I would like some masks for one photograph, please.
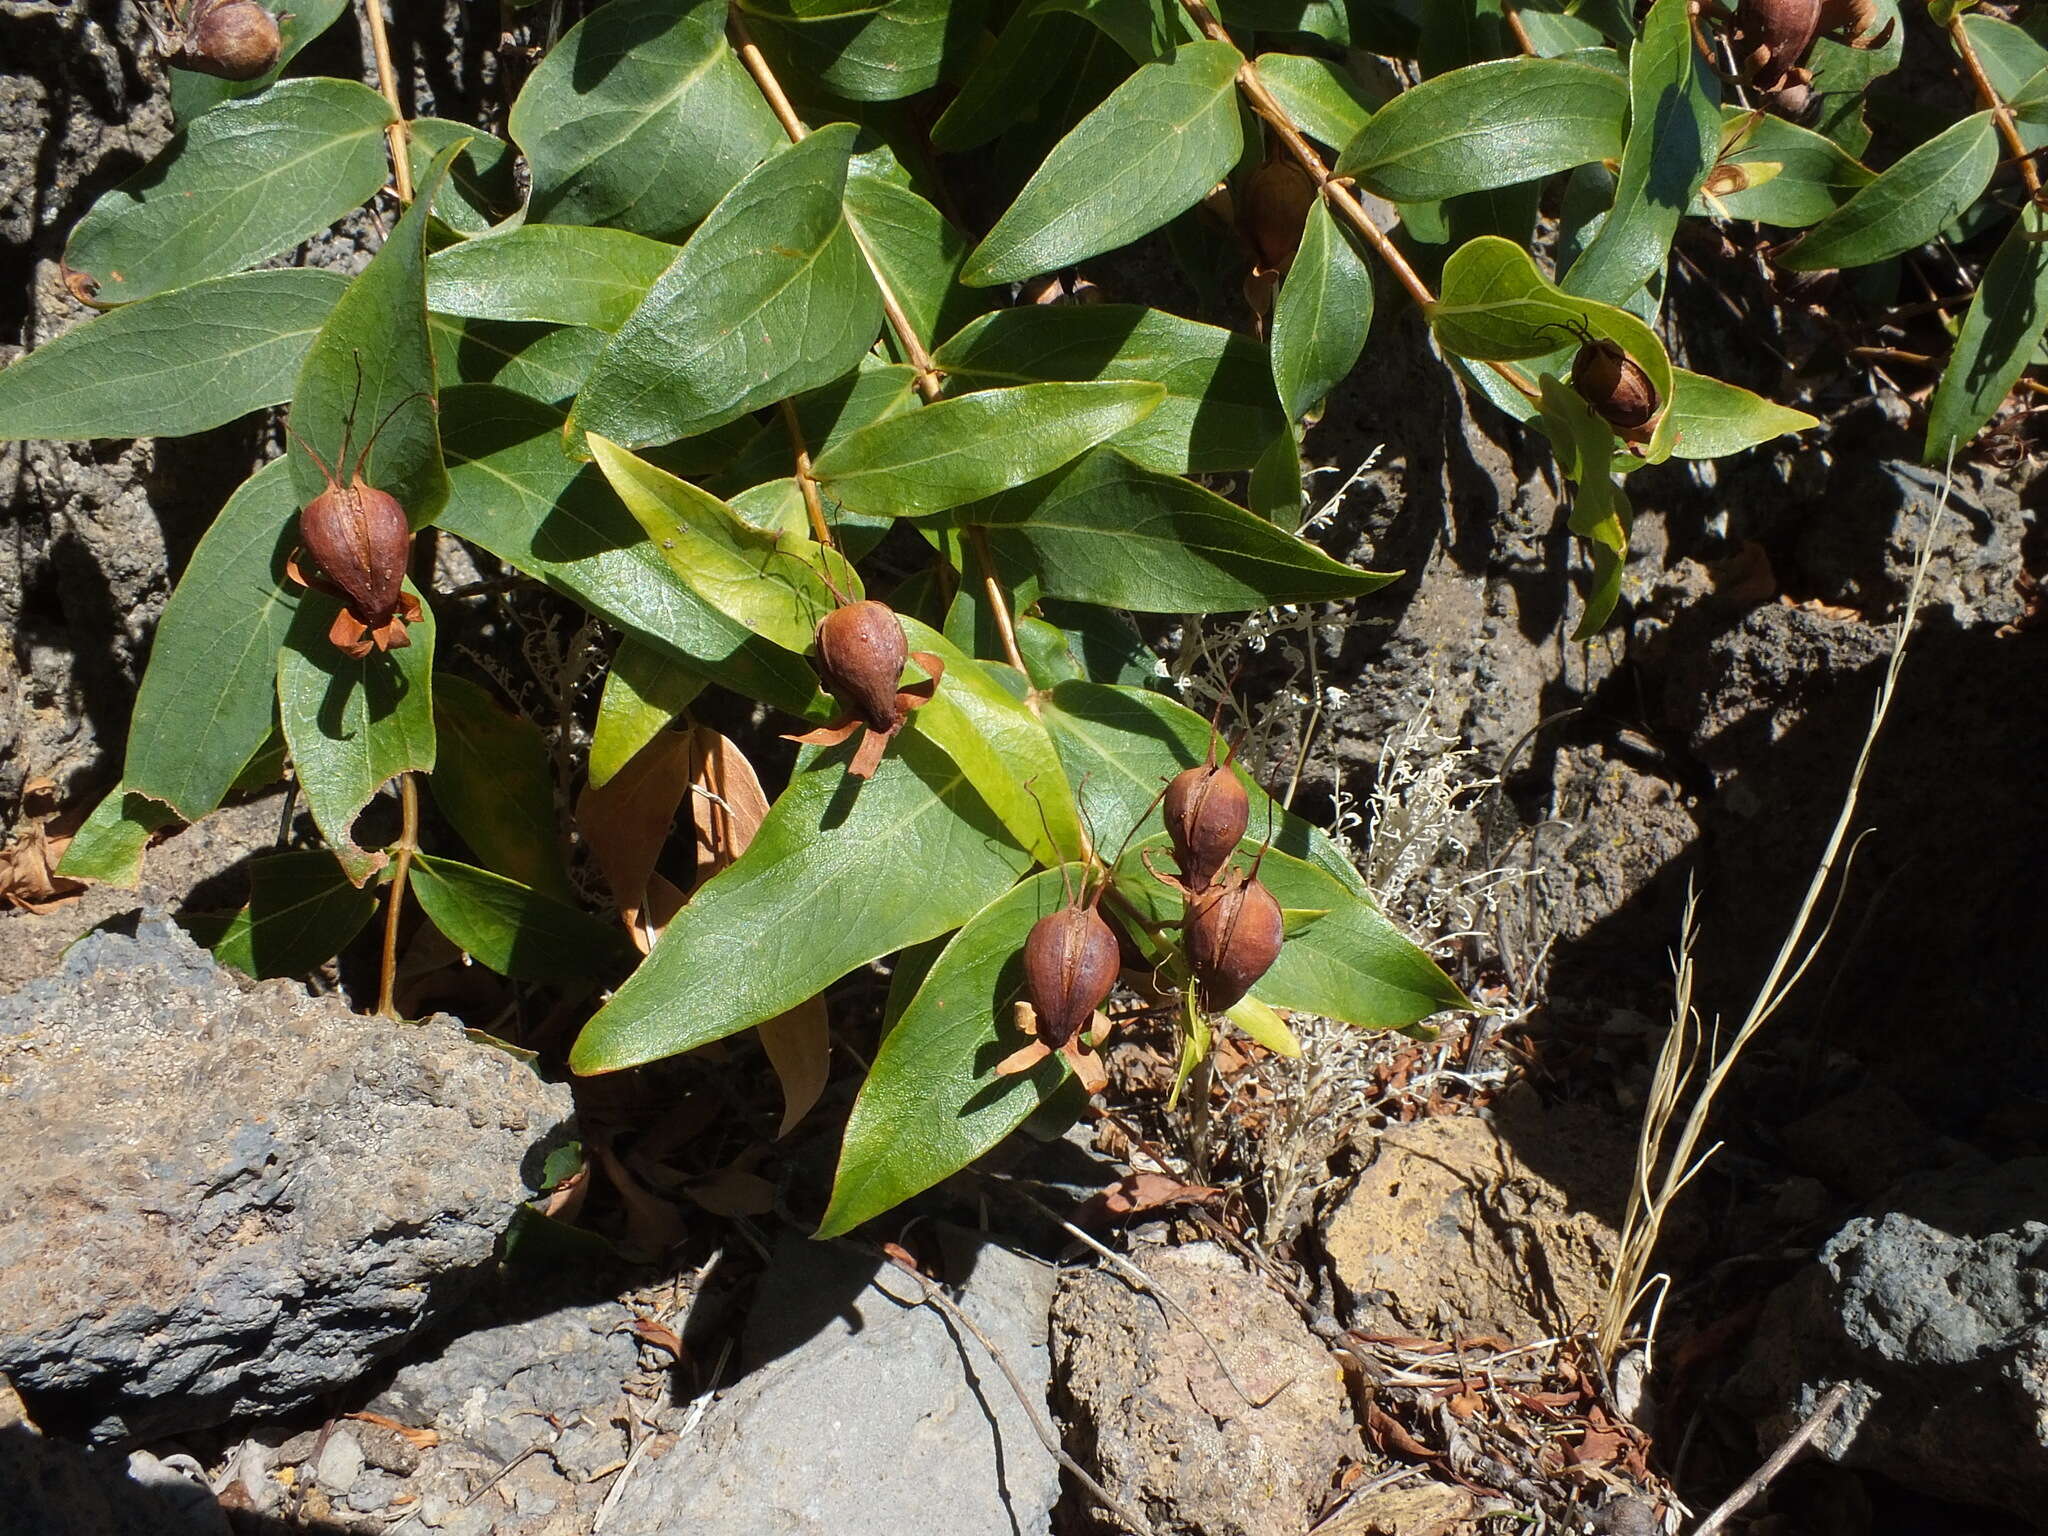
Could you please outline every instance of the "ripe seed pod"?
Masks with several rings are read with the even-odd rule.
[[[1574,390],[1625,439],[1637,434],[1656,417],[1660,404],[1659,394],[1646,373],[1616,342],[1586,335],[1573,362],[1570,381]]]
[[[900,621],[889,606],[874,600],[864,600],[835,609],[819,623],[816,634],[818,666],[827,691],[872,729],[886,734],[900,727],[907,711],[898,698],[900,676],[908,660],[908,643]]]
[[[1039,1041],[1056,1051],[1075,1038],[1088,1023],[1113,986],[1120,967],[1120,953],[1115,933],[1091,906],[1065,906],[1036,922],[1026,939],[1023,954],[1026,993],[1036,1015]]]
[[[1212,884],[1244,836],[1249,822],[1249,798],[1244,786],[1228,765],[1211,763],[1185,769],[1170,782],[1163,797],[1162,815],[1173,845],[1175,861],[1190,892],[1201,892]]]
[[[1234,873],[1230,878],[1189,899],[1184,933],[1189,963],[1199,981],[1201,1006],[1211,1012],[1225,1010],[1240,1001],[1277,960],[1284,942],[1284,917],[1276,900],[1254,876]]]
[[[301,541],[323,572],[345,596],[348,608],[367,629],[376,630],[388,622],[401,606],[402,585],[413,538],[405,512],[393,496],[367,485],[358,474],[346,487],[332,482],[303,509],[299,518]]]
[[[180,67],[234,81],[246,81],[261,76],[277,62],[282,46],[277,18],[256,0],[194,0],[184,45],[173,61]]]
[[[1767,90],[1776,87],[1802,62],[1822,27],[1823,0],[1741,0],[1735,15],[1735,48],[1738,65],[1754,75],[1756,85]]]

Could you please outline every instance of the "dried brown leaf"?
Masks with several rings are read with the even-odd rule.
[[[823,997],[815,997],[793,1009],[758,1026],[759,1039],[782,1088],[785,1110],[776,1138],[786,1137],[816,1103],[828,1080],[830,1049],[829,1018]]]
[[[576,820],[613,892],[624,925],[644,952],[652,943],[644,924],[651,905],[650,884],[656,877],[655,866],[689,782],[692,737],[686,732],[663,731],[650,740],[627,764],[602,786],[587,787],[578,800]]]

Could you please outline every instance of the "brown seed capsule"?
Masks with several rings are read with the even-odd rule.
[[[1189,899],[1184,933],[1189,963],[1199,981],[1201,1007],[1212,1012],[1224,1010],[1240,1001],[1277,960],[1284,942],[1284,918],[1279,904],[1255,877],[1235,872],[1224,881]]]
[[[1196,893],[1209,888],[1242,839],[1249,823],[1249,797],[1242,783],[1228,765],[1211,763],[1185,769],[1170,782],[1163,797],[1162,816],[1172,841],[1176,863],[1189,890]]]
[[[1738,66],[1766,91],[1777,87],[1801,64],[1821,29],[1822,0],[1739,0],[1734,27],[1734,46]]]
[[[1586,336],[1574,360],[1570,376],[1573,389],[1625,439],[1637,434],[1656,417],[1660,403],[1659,394],[1645,372],[1619,345],[1606,339]]]
[[[380,631],[404,605],[403,582],[413,538],[405,511],[391,495],[367,485],[358,474],[346,487],[332,482],[303,509],[299,518],[302,543],[327,578],[340,589],[349,611],[367,630]],[[401,628],[393,645],[406,645]]]
[[[256,0],[194,0],[188,23],[185,44],[172,61],[180,67],[234,81],[245,81],[261,76],[277,62],[282,46],[277,18]]]
[[[1243,230],[1263,269],[1285,271],[1299,247],[1308,215],[1316,199],[1315,183],[1292,160],[1269,160],[1254,173],[1245,188],[1242,219]]]
[[[902,725],[906,710],[899,697],[899,680],[909,657],[906,635],[894,611],[880,601],[864,600],[835,609],[819,623],[816,634],[818,667],[827,691],[873,730],[889,734]]]
[[[1052,1051],[1061,1049],[1084,1029],[1115,983],[1121,961],[1115,933],[1091,906],[1066,906],[1037,921],[1027,937],[1023,954],[1026,993],[1036,1015],[1039,1040]]]

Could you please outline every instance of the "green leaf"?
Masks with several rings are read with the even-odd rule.
[[[864,102],[894,101],[929,88],[939,82],[949,55],[980,27],[980,0],[841,0],[819,5],[802,0],[746,0],[741,6],[760,42],[785,77],[813,80],[840,98]]]
[[[359,885],[384,865],[384,854],[367,852],[353,842],[353,823],[375,793],[398,773],[432,770],[435,760],[432,673],[435,627],[431,609],[423,608],[421,621],[410,625],[408,647],[351,659],[333,645],[327,635],[340,606],[324,594],[309,591],[301,601],[279,658],[277,687],[283,729],[300,784],[315,821],[350,879]]]
[[[1625,301],[1665,267],[1673,234],[1713,163],[1719,144],[1719,95],[1714,74],[1695,48],[1688,0],[1656,0],[1630,55],[1631,128],[1622,157],[1614,203],[1595,238],[1565,275],[1563,286],[1572,293],[1617,304]]]
[[[279,57],[268,71],[248,81],[232,81],[174,67],[169,70],[171,106],[179,124],[187,123],[225,101],[258,95],[272,86],[292,59],[309,43],[326,31],[348,7],[349,0],[296,0],[291,10],[276,12],[280,41]]]
[[[573,461],[563,451],[559,410],[490,386],[467,386],[448,391],[442,406],[452,489],[438,523],[630,633],[643,637],[730,688],[792,713],[824,716],[828,708],[809,666],[798,654],[758,638],[694,594],[617,498],[596,466]]]
[[[296,438],[287,456],[302,503],[312,501],[330,482],[306,449],[311,444],[345,484],[358,465],[366,482],[398,499],[415,530],[431,522],[445,500],[447,488],[433,395],[436,371],[425,306],[426,241],[431,204],[460,146],[441,153],[416,189],[417,198],[370,263],[337,302],[301,367],[289,419]],[[356,463],[344,463],[351,444]]]
[[[702,886],[671,922],[650,956],[585,1027],[571,1052],[570,1066],[580,1074],[616,1070],[683,1051],[754,1026],[820,993],[845,974],[873,960],[956,928],[1009,886],[1030,863],[956,766],[912,730],[899,736],[870,781],[856,781],[832,757],[797,771],[741,858]]]
[[[1628,85],[1608,72],[1578,62],[1519,58],[1477,64],[1445,73],[1401,94],[1380,111],[1339,155],[1336,172],[1356,178],[1365,190],[1397,202],[1424,202],[1520,183],[1586,163],[1621,156],[1628,105]]]
[[[1400,574],[1367,571],[1341,563],[1255,514],[1185,480],[1147,470],[1109,449],[1100,449],[1051,475],[958,512],[959,521],[989,528],[992,543],[1005,562],[1033,575],[1047,594],[1144,613],[1241,612],[1294,602],[1336,601],[1374,591]]]
[[[831,1200],[817,1234],[821,1238],[841,1235],[965,1167],[1002,1140],[1056,1093],[1068,1072],[1063,1062],[1052,1057],[1025,1073],[998,1077],[995,1066],[1026,1041],[1011,1021],[1013,1003],[1023,995],[1022,947],[1034,923],[1066,904],[1060,871],[1048,871],[1009,889],[971,918],[942,950],[881,1044],[848,1121]]]
[[[1056,269],[1128,243],[1156,229],[1202,199],[1240,157],[1243,141],[1234,76],[1243,59],[1227,42],[1203,41],[1179,47],[1171,61],[1143,66],[1061,140],[968,261],[962,280],[976,287],[1017,280]]]
[[[1692,214],[1750,219],[1787,228],[1804,228],[1825,219],[1873,179],[1872,174],[1831,139],[1774,116],[1729,108],[1723,110],[1723,133],[1733,138],[1733,147],[1725,147],[1707,186],[1710,192],[1723,177],[1760,178],[1739,189],[1727,188],[1695,198]]]
[[[673,246],[622,230],[531,224],[455,245],[432,255],[428,265],[427,304],[437,312],[464,317],[558,323],[615,331],[627,320],[678,253]]]
[[[1973,13],[1963,18],[1962,26],[1992,87],[2014,111],[2021,140],[2030,151],[2048,142],[2048,122],[2042,122],[2043,90],[2048,87],[2048,49],[2025,29],[1991,16]]]
[[[275,716],[277,656],[300,600],[284,576],[284,564],[296,542],[296,500],[284,462],[273,460],[237,489],[197,545],[159,621],[129,731],[123,787],[171,806],[184,820],[195,821],[216,808],[270,733]]]
[[[819,622],[837,603],[815,566],[823,551],[805,539],[762,532],[708,492],[668,474],[594,434],[588,440],[596,461],[617,495],[685,584],[707,605],[766,640],[800,654],[809,651]]]
[[[930,131],[932,148],[944,153],[958,153],[981,146],[1041,107],[1041,83],[1068,78],[1074,57],[1090,29],[1071,16],[1047,13],[1035,4],[1019,4]]]
[[[946,665],[945,675],[933,698],[911,715],[915,728],[947,754],[1005,826],[1011,839],[1044,864],[1082,858],[1087,843],[1059,757],[1041,719],[986,666],[920,621],[907,616],[901,618],[911,649],[936,653]]]
[[[593,789],[604,785],[693,702],[705,686],[705,678],[666,652],[630,635],[623,637],[609,667],[592,736],[588,762],[589,784]]]
[[[1995,414],[2029,362],[2048,325],[2048,217],[2031,207],[2024,209],[1982,275],[1931,404],[1925,459],[1938,464],[1973,438]]]
[[[915,372],[909,365],[873,363],[791,401],[806,448],[814,460],[862,427],[918,407]],[[794,466],[794,444],[779,411],[751,433],[733,459],[707,487],[730,502],[750,488],[791,476]],[[839,512],[828,507],[828,513],[837,523]]]
[[[524,980],[592,984],[625,961],[631,953],[617,928],[568,903],[496,874],[451,860],[416,853],[411,866],[413,892],[430,921],[464,952],[496,973]]]
[[[309,79],[282,82],[258,98],[226,103],[183,129],[150,166],[100,198],[71,231],[63,257],[66,268],[95,285],[97,304],[120,304],[253,266],[303,241],[362,203],[383,186],[388,173],[383,129],[393,120],[383,97],[353,81]]]
[[[972,242],[926,200],[907,187],[857,167],[847,178],[844,212],[866,256],[900,303],[913,332],[927,348],[991,306],[995,296],[962,285],[957,279]],[[892,330],[887,336],[892,350],[899,346]]]
[[[248,904],[229,918],[224,928],[208,945],[217,960],[258,979],[305,976],[339,953],[362,929],[376,909],[377,896],[350,883],[331,854],[314,848],[273,854],[250,860],[251,897]]]
[[[160,801],[117,787],[107,795],[81,825],[59,861],[58,874],[130,889],[139,885],[146,846],[153,833],[179,819]]]
[[[1562,472],[1576,484],[1568,525],[1572,532],[1586,541],[1594,569],[1583,616],[1571,639],[1587,639],[1605,626],[1619,600],[1621,576],[1627,559],[1632,513],[1626,494],[1608,469],[1617,447],[1612,427],[1598,417],[1576,392],[1547,373],[1540,379],[1543,401],[1539,423],[1551,442]]]
[[[1142,688],[1086,682],[1059,683],[1042,702],[1043,717],[1077,792],[1086,819],[1109,858],[1127,840],[1136,844],[1163,832],[1158,800],[1165,785],[1177,772],[1223,754],[1208,720],[1163,695]],[[1258,785],[1246,782],[1251,804],[1250,828],[1262,838],[1271,825],[1274,846],[1315,865],[1361,896],[1366,886],[1342,851],[1319,829],[1277,804]]]
[[[486,690],[464,678],[445,673],[437,680],[432,701],[438,760],[429,785],[441,813],[486,868],[564,902],[574,899],[562,858],[555,809],[555,784],[544,739],[535,724],[502,708]]]
[[[1246,336],[1141,305],[1022,305],[983,316],[941,345],[933,356],[954,392],[1045,381],[1144,380],[1164,386],[1167,398],[1146,417],[1109,440],[1111,445],[1145,467],[1169,473],[1213,473],[1251,468],[1270,439],[1285,427],[1264,350]]]
[[[1049,473],[1150,415],[1166,397],[1162,386],[1141,382],[1035,383],[961,395],[860,428],[816,458],[813,469],[827,495],[855,511],[884,515],[918,516],[965,505]]]
[[[1806,413],[1768,401],[1743,388],[1685,370],[1674,370],[1674,391],[1669,409],[1674,422],[1673,457],[1697,460],[1721,458],[1789,433],[1802,432],[1818,425],[1817,419]]]
[[[1175,47],[1189,40],[1190,32],[1177,5],[1168,0],[1038,0],[1041,11],[1066,11],[1083,17],[1118,44],[1135,63],[1146,64],[1169,58]]]
[[[0,371],[0,438],[73,439],[194,434],[290,398],[292,381],[307,349],[347,283],[337,274],[307,268],[234,274],[145,299],[71,328]]]
[[[1987,185],[1998,158],[1997,132],[1992,114],[1987,110],[1969,116],[1907,153],[1776,258],[1778,265],[1793,272],[1861,266],[1904,253],[1926,243],[1975,202]]]
[[[1307,413],[1349,374],[1364,349],[1373,314],[1373,273],[1320,199],[1310,210],[1298,251],[1278,294],[1271,323],[1270,344],[1274,380],[1286,412],[1295,419]]]
[[[416,180],[423,180],[440,154],[464,140],[431,209],[443,225],[466,237],[482,236],[501,220],[516,214],[522,201],[515,173],[515,154],[504,140],[481,132],[473,125],[435,117],[418,117],[407,122],[406,149],[408,166]]]
[[[1362,89],[1342,65],[1321,58],[1281,53],[1266,53],[1255,60],[1259,78],[1292,119],[1308,135],[1333,149],[1342,149],[1361,133],[1371,117],[1370,105]]]
[[[704,432],[793,394],[825,384],[854,367],[872,343],[881,321],[880,298],[843,211],[844,180],[856,129],[834,123],[773,155],[721,201],[614,338],[571,415],[575,432],[597,432],[629,448]]]
[[[494,384],[549,404],[565,402],[577,392],[608,341],[603,332],[581,327],[549,327],[529,323],[450,319],[430,313],[428,323],[435,354],[437,389],[464,383]]]
[[[611,0],[569,31],[532,70],[508,120],[511,136],[525,153],[532,175],[531,220],[567,225],[611,225],[654,237],[676,236],[698,224],[738,181],[777,150],[783,139],[775,118],[725,40],[725,7],[715,0],[680,5],[674,0]]]

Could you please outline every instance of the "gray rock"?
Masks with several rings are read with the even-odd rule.
[[[1114,1493],[1144,1514],[1157,1536],[1298,1536],[1316,1521],[1343,1463],[1363,1452],[1337,1363],[1280,1295],[1214,1244],[1200,1243],[1173,1249],[1141,1249],[1133,1256],[1150,1278],[1192,1316],[1229,1365],[1229,1378],[1184,1319],[1109,1272],[1079,1270],[1063,1273],[1053,1313],[1054,1365],[1070,1451]]]
[[[46,1425],[114,1441],[206,1426],[239,1414],[279,1413],[353,1379],[412,1334],[432,1310],[490,1262],[499,1234],[528,1192],[521,1168],[569,1111],[568,1089],[544,1084],[509,1056],[472,1043],[446,1018],[415,1026],[353,1015],[336,999],[313,1001],[288,983],[240,983],[169,923],[141,922],[134,935],[99,931],[70,948],[63,971],[0,999],[0,1072],[9,1080],[10,1134],[0,1142],[0,1360]]]
[[[918,1303],[914,1281],[850,1249],[790,1237],[781,1243],[751,1315],[745,1347],[751,1370],[711,1408],[700,1429],[638,1466],[606,1526],[607,1536],[901,1536],[907,1532],[944,1532],[948,1536],[1043,1536],[1059,1489],[1059,1473],[1001,1375],[974,1340],[957,1336],[940,1312]],[[1042,1398],[1048,1374],[1044,1333],[1053,1280],[1043,1265],[992,1246],[969,1247],[955,1240],[948,1258],[959,1304],[998,1343],[1032,1394]]]
[[[1847,1405],[1815,1443],[1831,1460],[1870,1470],[1937,1497],[1999,1507],[2039,1525],[2048,1519],[2048,1263],[2048,1158],[2031,1158],[1981,1173],[1921,1173],[1898,1184],[1876,1213],[1848,1221],[1821,1249],[1813,1265],[1774,1294],[1731,1392],[1738,1405],[1760,1416],[1759,1442],[1773,1448],[1838,1381],[1854,1384]]]
[[[349,1492],[363,1472],[365,1464],[364,1453],[353,1432],[345,1428],[335,1428],[331,1433],[312,1470],[321,1488],[332,1497],[342,1497]]]

